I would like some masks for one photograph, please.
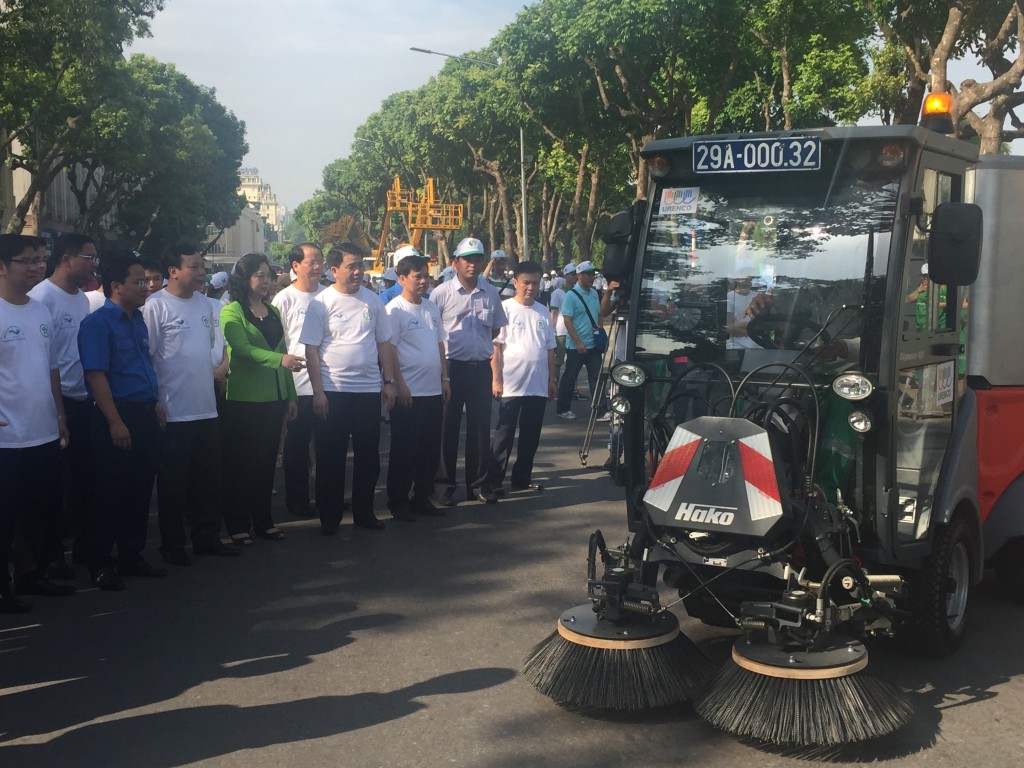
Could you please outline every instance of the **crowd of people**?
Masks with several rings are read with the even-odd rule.
[[[467,499],[493,504],[508,491],[542,492],[532,475],[546,404],[557,397],[558,416],[571,419],[576,377],[585,366],[592,393],[601,359],[601,319],[612,311],[613,282],[599,299],[593,263],[568,264],[556,281],[530,260],[507,269],[504,252],[487,253],[478,238],[462,239],[440,283],[434,285],[427,260],[411,245],[398,250],[380,295],[367,284],[362,250],[348,242],[324,251],[312,242],[293,247],[280,280],[265,254],[246,253],[229,272],[207,275],[202,256],[192,243],[173,246],[155,263],[119,247],[99,252],[88,236],[64,234],[48,255],[45,241],[31,236],[0,234],[0,484],[7,498],[0,508],[0,613],[22,613],[32,608],[23,595],[64,596],[74,593],[75,562],[87,566],[91,582],[104,591],[124,590],[126,577],[164,577],[166,568],[144,559],[150,503],[156,486],[160,554],[166,565],[187,567],[195,556],[238,557],[257,537],[276,542],[286,537],[271,515],[275,470],[280,452],[287,512],[296,517],[319,517],[321,535],[334,537],[349,505],[354,526],[379,531],[386,525],[375,513],[382,408],[392,431],[386,481],[387,509],[400,522],[441,515],[459,499],[458,451],[465,414],[465,446],[461,479]],[[346,502],[346,465],[350,446],[352,487]],[[497,424],[491,429],[491,400],[499,400]]]

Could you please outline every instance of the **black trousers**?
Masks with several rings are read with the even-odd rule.
[[[131,437],[131,450],[120,450],[113,445],[107,420],[98,407],[94,407],[91,418],[90,444],[94,482],[88,522],[89,552],[89,568],[94,572],[113,563],[112,550],[116,543],[118,564],[125,566],[135,565],[145,547],[149,510],[160,451],[160,434],[155,411],[155,402],[116,401],[117,410]]]
[[[466,412],[465,477],[466,488],[471,491],[485,483],[490,461],[490,426],[492,377],[489,360],[466,362],[449,359],[448,366],[450,380],[451,396],[444,410],[442,433],[442,455],[441,482],[453,491],[456,486],[456,472],[463,407]]]
[[[222,502],[223,504],[220,425],[217,418],[192,421],[167,423],[163,438],[162,454],[157,475],[158,518],[161,538],[161,552],[182,548],[186,542],[185,525],[190,526],[193,545],[213,544],[219,539],[222,523]]]
[[[63,463],[63,514],[58,535],[62,538],[69,536],[73,537],[73,552],[76,560],[87,559],[87,522],[92,491],[92,464],[90,444],[90,421],[94,405],[91,400],[77,401],[64,396],[63,400],[70,440],[67,448],[61,452]]]
[[[310,446],[316,418],[312,410],[312,396],[299,396],[297,403],[297,417],[287,424],[283,450],[283,465],[286,495],[286,505],[289,510],[303,511],[310,507]]]
[[[571,410],[573,394],[578,376],[582,368],[586,367],[590,394],[592,399],[596,389],[602,361],[602,354],[595,348],[581,352],[577,350],[567,348],[565,365],[559,385],[557,400],[557,413],[563,413]]]
[[[380,393],[349,393],[327,392],[328,415],[325,420],[318,419],[315,424],[316,478],[316,504],[322,525],[332,527],[341,522],[345,491],[345,466],[350,439],[353,456],[352,509],[355,520],[373,517],[373,501],[380,470],[379,444],[380,440]]]
[[[277,457],[282,427],[287,408],[287,401],[248,402],[225,399],[221,426],[223,445],[225,523],[229,535],[248,534],[252,530],[260,532],[274,527],[271,511],[271,503]]]
[[[547,399],[539,396],[521,396],[501,399],[497,423],[493,433],[491,450],[493,457],[487,483],[490,488],[498,488],[504,481],[518,425],[519,436],[516,457],[511,474],[511,485],[526,486],[531,482],[533,464],[538,447]]]
[[[60,470],[59,441],[53,441],[42,445],[25,448],[0,448],[0,560],[0,587],[6,588],[10,580],[9,567],[10,551],[17,533],[23,553],[19,554],[19,576],[46,567],[44,529],[46,517],[59,499],[59,484],[56,479]]]
[[[443,398],[438,396],[413,397],[411,407],[394,406],[390,416],[392,437],[389,456],[387,482],[388,507],[393,511],[400,509],[408,503],[411,488],[416,501],[426,501],[433,493],[434,480],[440,459],[441,431],[443,412]]]

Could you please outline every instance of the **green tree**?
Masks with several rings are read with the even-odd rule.
[[[0,90],[0,162],[30,171],[32,181],[24,197],[17,202],[6,230],[20,232],[32,204],[61,170],[94,112],[110,95],[117,78],[112,76],[125,44],[149,33],[148,20],[163,6],[162,0],[107,0],[99,3],[88,0],[11,0],[0,4],[0,59],[4,78]]]

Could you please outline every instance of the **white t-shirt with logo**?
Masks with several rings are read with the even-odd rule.
[[[390,342],[392,337],[390,320],[379,297],[368,288],[360,287],[355,294],[345,294],[334,288],[321,292],[308,306],[299,341],[319,348],[321,379],[324,391],[354,393],[373,393],[382,391],[382,379],[378,364],[378,343]]]
[[[397,350],[401,374],[413,397],[437,396],[442,393],[440,350],[439,345],[445,341],[445,333],[437,306],[424,297],[419,304],[413,304],[399,294],[386,305],[385,310],[390,317],[393,335],[392,342]]]
[[[148,332],[150,350],[158,380],[160,401],[164,408],[168,422],[184,422],[217,417],[216,402],[213,378],[212,350],[215,340],[212,305],[205,295],[196,292],[188,299],[180,299],[163,289],[148,297],[141,310]]]
[[[494,343],[503,346],[502,367],[502,397],[532,396],[547,397],[549,376],[548,365],[548,350],[556,348],[556,340],[549,313],[538,301],[527,307],[512,299],[502,302],[509,323],[501,329]]]
[[[567,332],[561,312],[561,307],[565,297],[566,293],[563,287],[558,287],[552,292],[549,304],[550,309],[559,309],[554,329],[556,336],[566,336]]]
[[[0,448],[27,448],[45,444],[59,439],[57,412],[51,388],[51,371],[58,368],[57,350],[53,340],[50,311],[41,303],[31,299],[24,305],[12,304],[0,298],[0,422],[7,422],[6,426],[0,426]]]
[[[313,293],[302,291],[294,283],[278,292],[271,303],[280,310],[289,353],[301,357],[305,357],[305,345],[299,341],[308,306],[313,299],[325,290],[325,286],[317,284]],[[299,396],[311,396],[313,392],[309,377],[308,369],[304,369],[293,373],[296,390]]]
[[[205,296],[211,307],[211,314],[214,333],[214,339],[213,346],[211,350],[211,360],[215,369],[223,363],[224,359],[226,344],[221,326],[220,313],[224,305],[221,303],[219,298]]]
[[[77,342],[80,323],[90,312],[88,299],[84,291],[78,290],[73,294],[68,293],[49,279],[40,282],[27,294],[32,298],[41,302],[50,312],[53,331],[53,341],[56,351],[60,374],[62,395],[71,399],[83,401],[88,399],[88,395]]]

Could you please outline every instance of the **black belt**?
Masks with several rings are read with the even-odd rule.
[[[484,360],[475,360],[471,361],[455,360],[449,360],[449,364],[455,364],[467,366],[478,367],[490,366],[490,359]]]

